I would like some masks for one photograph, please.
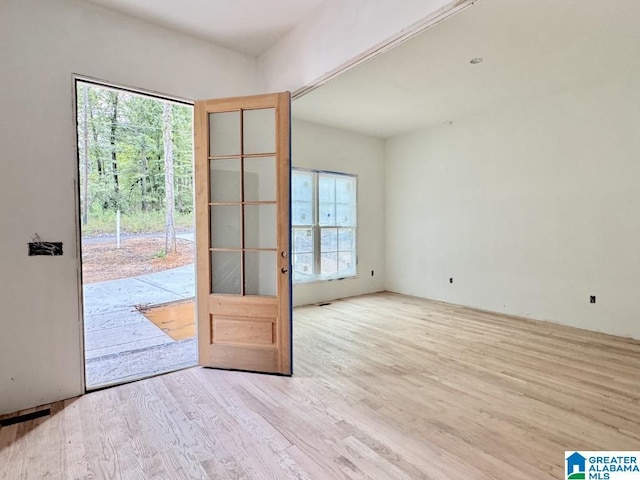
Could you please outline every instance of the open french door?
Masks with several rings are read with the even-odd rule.
[[[197,101],[195,105],[195,152],[197,275],[197,308],[199,362],[202,366],[292,375],[291,323],[290,230],[290,93],[286,93]]]

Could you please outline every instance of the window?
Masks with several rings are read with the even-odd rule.
[[[292,170],[292,255],[293,283],[300,283],[321,280],[339,279],[356,275],[357,177],[352,175],[296,169]]]

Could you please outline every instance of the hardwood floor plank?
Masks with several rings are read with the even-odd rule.
[[[14,463],[17,461],[13,459],[13,454],[16,450],[17,438],[17,425],[11,425],[13,426],[0,427],[0,465],[12,465],[12,470],[15,469]],[[14,480],[8,468],[0,468],[0,480]]]
[[[640,341],[393,294],[384,293],[333,301],[330,305],[301,307],[294,310],[294,374],[292,378],[195,368],[105,390],[52,406],[52,416],[0,429],[0,480],[48,478],[61,479],[315,479],[419,479],[458,480],[555,479],[563,476],[564,450],[638,450],[640,446]]]

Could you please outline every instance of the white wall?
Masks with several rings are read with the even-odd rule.
[[[384,206],[384,142],[379,139],[294,119],[292,126],[292,162],[295,167],[333,171],[358,175],[358,227],[357,238],[358,260],[358,278],[293,285],[293,305],[303,305],[384,290],[384,228],[385,223]],[[373,269],[375,276],[370,276]]]
[[[267,91],[278,91],[289,90],[293,92],[305,86],[311,85],[326,74],[347,64],[362,54],[379,46],[389,39],[412,28],[430,15],[440,15],[446,10],[455,9],[466,0],[403,0],[399,2],[395,0],[326,0],[314,14],[299,24],[287,35],[260,57],[259,63]]]
[[[0,266],[0,302],[2,306],[0,344],[0,414],[81,394],[81,327],[78,309],[75,178],[76,174],[75,137],[73,128],[72,73],[87,75],[108,81],[193,99],[259,93],[256,61],[251,58],[75,1],[3,0],[0,4],[0,106],[0,143],[2,150],[0,181]],[[27,257],[27,245],[36,231],[43,240],[64,242],[64,257]]]
[[[386,174],[387,218],[386,245],[386,286],[388,290],[614,334],[640,338],[640,267],[640,142],[640,78],[627,78],[589,89],[578,89],[532,103],[461,120],[392,139],[387,142]],[[597,304],[589,304],[589,295],[597,295]]]

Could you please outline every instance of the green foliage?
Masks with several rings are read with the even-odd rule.
[[[121,231],[123,234],[144,233],[155,233],[164,232],[165,226],[165,222],[164,213],[159,211],[149,211],[121,215]],[[116,214],[109,210],[103,210],[100,208],[93,212],[90,212],[88,224],[83,226],[82,230],[82,234],[86,236],[109,235],[115,235],[116,229]],[[182,213],[176,212],[175,219],[175,224],[176,230],[181,231],[189,230],[193,229],[194,223],[193,213]]]
[[[147,225],[154,231],[162,231],[164,219],[158,228],[155,219],[164,217],[164,157],[162,137],[162,115],[163,101],[130,93],[79,82],[77,95],[78,103],[78,144],[80,155],[80,164],[82,209],[88,209],[88,225],[83,225],[83,233],[108,231],[106,219],[120,209],[124,218],[129,219],[131,231],[148,231],[142,225],[148,218],[155,220]],[[173,104],[173,141],[176,217],[189,219],[193,209],[193,153],[192,110],[190,106]],[[85,121],[86,123],[88,162],[85,172]],[[86,87],[88,96],[85,110],[84,91]],[[86,174],[88,187],[84,190],[84,178]]]

